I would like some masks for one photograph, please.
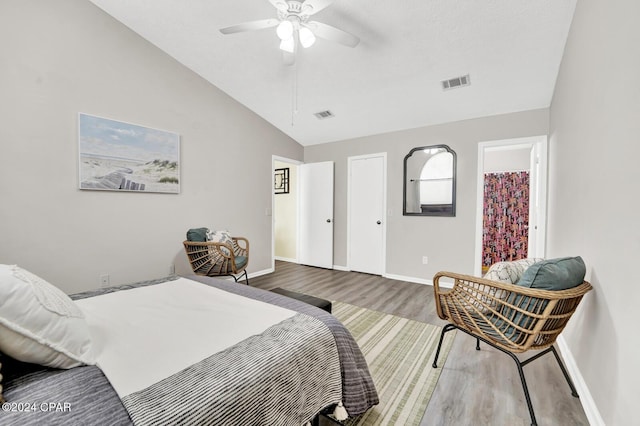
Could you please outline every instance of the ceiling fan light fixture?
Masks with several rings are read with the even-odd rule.
[[[295,47],[295,40],[293,36],[286,39],[282,40],[279,47],[282,50],[289,53],[294,53]]]
[[[315,36],[309,28],[303,27],[299,29],[299,38],[301,45],[305,48],[311,47],[315,42],[316,41],[316,37]]]
[[[288,20],[283,20],[277,27],[276,32],[279,38],[283,41],[292,38],[293,33],[294,29],[292,22]]]

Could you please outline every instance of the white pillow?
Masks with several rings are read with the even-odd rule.
[[[539,258],[529,258],[513,261],[497,262],[491,266],[483,278],[495,281],[499,281],[514,284],[518,281],[526,269],[533,264],[543,260]]]
[[[90,355],[91,343],[89,329],[82,312],[68,296],[50,283],[15,265],[0,265],[0,351],[18,360],[56,368],[70,368],[86,364],[94,364],[96,360]]]
[[[233,239],[230,235],[228,231],[223,230],[219,231],[214,230],[207,232],[207,240],[209,241],[228,244],[235,249],[235,243]],[[226,256],[230,255],[229,250],[221,246],[220,249]]]

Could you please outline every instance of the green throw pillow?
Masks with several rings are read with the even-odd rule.
[[[562,290],[571,288],[581,284],[584,280],[586,269],[584,262],[580,256],[576,257],[568,257],[545,260],[536,263],[527,268],[516,285],[526,287],[547,290]],[[530,313],[535,307],[540,301],[538,313],[542,312],[548,305],[548,301],[521,295],[512,294],[506,301]],[[501,313],[519,327],[530,329],[533,323],[533,318],[519,312],[514,309],[504,306]],[[517,342],[521,339],[521,332],[514,327],[507,327],[505,322],[497,316],[489,319],[512,341]]]
[[[517,284],[520,286],[548,290],[562,290],[571,288],[580,285],[584,280],[586,269],[583,259],[579,256],[575,257],[567,257],[545,260],[534,264],[525,270]]]
[[[193,228],[188,230],[186,236],[188,241],[197,242],[206,242],[207,240],[207,232],[210,230],[207,228]]]

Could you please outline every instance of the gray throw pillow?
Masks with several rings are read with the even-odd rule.
[[[520,286],[548,290],[562,290],[571,288],[580,285],[584,280],[586,269],[583,259],[579,256],[575,257],[567,257],[545,260],[534,264],[525,270],[517,284]]]
[[[206,242],[207,240],[207,232],[210,230],[207,228],[193,228],[188,230],[186,236],[188,241],[197,242]]]
[[[544,290],[562,290],[571,288],[581,284],[584,280],[586,269],[584,262],[580,256],[576,257],[567,257],[544,260],[536,263],[527,268],[515,285]],[[512,293],[505,301],[528,312],[536,310],[539,315],[548,306],[548,301]],[[504,306],[501,313],[515,324],[526,329],[533,329],[534,318],[519,312],[514,309]],[[497,316],[489,319],[503,331],[508,338],[515,342],[520,341],[522,333],[514,327],[505,327],[506,323]]]

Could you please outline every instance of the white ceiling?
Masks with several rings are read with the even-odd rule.
[[[338,0],[311,18],[357,35],[362,41],[352,49],[320,38],[310,49],[299,49],[295,67],[284,66],[275,28],[227,35],[221,34],[218,29],[243,22],[276,17],[276,10],[268,0],[90,0],[95,4],[303,145],[311,145],[484,116],[549,107],[568,32],[577,0]],[[440,80],[470,74],[471,86],[443,92]],[[336,117],[319,121],[313,114],[329,109]]]

